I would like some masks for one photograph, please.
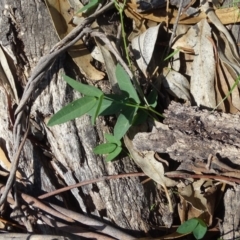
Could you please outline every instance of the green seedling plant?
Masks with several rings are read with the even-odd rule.
[[[180,52],[180,48],[177,48],[177,49],[167,56],[163,61],[165,61],[169,59],[179,52]]]
[[[202,239],[205,235],[207,231],[207,226],[205,222],[199,218],[193,218],[186,221],[178,227],[177,232],[181,234],[186,234],[193,233],[194,237],[197,239]]]
[[[121,26],[122,36],[125,52],[129,67],[131,67],[131,62],[129,57],[127,45],[126,36],[124,25],[124,18],[123,14],[126,3],[126,0],[123,1],[123,3],[117,2],[119,1],[114,0],[115,8],[118,10],[120,18]]]
[[[68,104],[51,117],[48,123],[48,126],[52,126],[64,123],[87,114],[91,117],[91,121],[94,126],[97,116],[111,115],[115,114],[117,116],[117,120],[113,130],[113,135],[106,134],[105,138],[108,142],[97,146],[94,150],[94,154],[108,154],[105,160],[110,161],[119,155],[122,150],[121,140],[131,126],[145,120],[148,115],[152,112],[152,114],[162,116],[162,115],[155,111],[154,108],[157,103],[157,93],[154,91],[150,92],[149,96],[147,97],[148,105],[142,103],[133,85],[129,76],[119,63],[115,72],[119,87],[121,91],[121,94],[105,94],[99,89],[95,87],[75,81],[74,79],[64,75],[63,78],[70,86],[85,96]]]

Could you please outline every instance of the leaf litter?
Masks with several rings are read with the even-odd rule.
[[[212,8],[208,2],[203,4],[199,12],[194,1],[183,1],[183,12],[179,20],[174,43],[171,47],[173,54],[172,58],[164,61],[163,57],[167,47],[172,24],[176,21],[179,1],[171,0],[170,8],[148,9],[139,9],[139,2],[128,1],[124,10],[127,17],[131,19],[133,27],[128,33],[131,38],[128,51],[132,54],[133,64],[132,68],[138,72],[138,81],[147,80],[142,86],[146,86],[145,92],[149,91],[148,86],[152,86],[157,90],[160,99],[164,101],[163,106],[173,100],[182,100],[186,103],[213,110],[217,105],[217,109],[227,113],[239,113],[240,106],[238,77],[240,73],[239,62],[239,55],[235,40],[224,25],[229,24],[235,24],[240,21],[238,8],[232,7],[224,9],[219,8],[220,1],[215,1],[216,5]],[[125,144],[135,162],[145,174],[164,189],[169,205],[169,212],[174,213],[174,208],[170,194],[170,188],[177,190],[178,196],[174,198],[179,200],[178,207],[179,218],[181,223],[191,219],[202,219],[209,227],[213,226],[217,204],[216,200],[222,192],[221,187],[223,183],[217,180],[207,179],[194,180],[190,175],[186,175],[186,181],[176,181],[164,175],[168,171],[166,166],[155,158],[153,150],[140,151],[134,147],[132,133],[136,134],[136,128],[132,127],[124,137]],[[89,50],[85,46],[81,39],[73,48],[69,49],[69,53],[79,67],[82,74],[89,80],[101,80],[105,77],[105,73],[96,69],[92,64],[92,57]],[[67,14],[70,7],[68,2],[64,1],[59,5],[54,1],[46,1],[57,33],[61,39],[75,28],[70,23],[72,18]],[[102,69],[106,71],[110,81],[114,81],[114,79],[120,70],[115,59],[105,46],[96,39],[97,54],[101,54]],[[138,108],[126,109],[120,113],[120,119],[126,127],[115,133],[118,142],[132,123]],[[130,94],[136,103],[141,103],[137,93],[127,81],[119,88]],[[84,97],[80,102],[85,101],[89,103],[84,112],[88,112],[95,104],[95,97]],[[16,102],[18,101],[17,93],[10,73],[8,73],[9,85]],[[1,148],[1,162],[6,161],[8,172],[10,168],[10,164]],[[105,146],[113,151],[116,147],[120,151],[120,144],[115,145],[111,143]],[[198,167],[194,174],[204,175],[202,168]],[[67,118],[72,119],[84,113],[74,113],[74,115]],[[91,7],[97,6],[98,1],[90,2]],[[100,31],[103,26],[95,24]],[[196,132],[203,130],[200,125]],[[59,15],[64,22],[59,23]],[[195,13],[189,17],[190,10]],[[120,47],[114,44],[114,49]],[[95,112],[93,121],[97,118]],[[124,71],[120,76],[128,73]],[[132,120],[127,123],[126,118]],[[125,79],[130,80],[130,75]],[[206,170],[209,164],[205,164]],[[221,173],[214,171],[216,175]],[[164,223],[168,225],[169,221]],[[167,150],[171,153],[171,149]]]

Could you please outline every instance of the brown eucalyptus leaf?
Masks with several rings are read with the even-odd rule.
[[[181,201],[182,202],[188,203],[188,211],[187,208],[183,210],[187,211],[185,218],[184,220],[183,218],[183,214],[179,208],[179,213],[181,217],[182,218],[180,219],[185,221],[194,217],[199,217],[203,219],[209,225],[213,224],[212,223],[212,219],[214,212],[215,206],[216,192],[217,188],[216,188],[211,180],[206,181],[205,179],[201,179],[199,180],[194,182],[183,188],[179,188],[178,191],[180,195]],[[202,189],[204,189],[204,193],[203,191]]]
[[[137,7],[137,5],[133,3],[127,3],[127,8],[131,9],[134,12],[141,18],[146,19],[160,23],[167,20],[166,19],[168,13],[165,8],[156,9],[149,12],[139,13]],[[229,8],[224,8],[216,9],[215,12],[217,16],[223,24],[229,24],[233,23],[234,24],[240,22],[240,10],[236,7],[233,7]],[[182,14],[178,22],[180,24],[195,24],[202,20],[202,19],[206,19],[206,15],[203,11],[198,15],[193,15],[189,16],[185,13]],[[169,21],[168,19],[169,24],[175,24],[178,13],[178,9],[171,9],[171,14],[169,17]],[[211,19],[207,21],[211,22]]]
[[[64,37],[74,29],[74,28],[75,27],[68,23],[70,22],[72,17],[68,12],[71,7],[71,6],[68,1],[54,0],[45,0],[47,6],[57,33],[60,39]],[[77,64],[81,71],[88,79],[95,80],[102,80],[105,74],[104,73],[99,71],[94,67],[91,65],[92,58],[88,50],[85,46],[81,39],[79,41],[74,44],[74,46],[70,47],[68,51],[68,52],[71,56],[76,64]]]
[[[163,70],[162,77],[162,81],[163,85],[168,92],[175,97],[179,97],[178,98],[190,101],[190,88],[188,80],[180,73],[173,70],[171,70],[168,68],[164,68]]]
[[[134,11],[130,8],[126,8],[124,11],[127,17],[133,20],[134,24],[134,28],[133,30],[128,37],[128,40],[131,41],[136,37],[145,32],[147,29],[144,23],[143,22],[141,17]]]

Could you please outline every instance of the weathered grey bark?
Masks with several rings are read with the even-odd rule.
[[[206,110],[202,111],[195,107],[188,107],[175,102],[172,102],[167,111],[166,109],[164,116],[165,116],[164,123],[170,128],[166,130],[166,128],[152,133],[140,133],[135,137],[134,144],[137,150],[151,150],[163,153],[168,153],[172,159],[181,162],[188,159],[207,159],[210,154],[217,155],[222,158],[228,158],[232,163],[240,165],[239,135],[240,131],[239,124],[240,116],[216,112],[212,113]]]
[[[39,134],[40,138],[35,134],[33,128],[31,137],[26,142],[20,161],[19,170],[28,181],[26,186],[21,189],[36,197],[44,192],[49,192],[63,185],[71,185],[85,180],[92,179],[107,175],[139,171],[133,161],[128,158],[124,158],[112,163],[106,163],[102,157],[93,154],[92,149],[102,141],[103,133],[110,131],[103,118],[99,118],[95,127],[91,125],[89,117],[85,116],[81,118],[59,126],[48,128],[45,123],[51,115],[72,100],[80,97],[79,93],[72,90],[62,79],[60,73],[66,73],[77,79],[78,70],[67,54],[57,59],[40,84],[32,99],[31,118],[41,126],[43,135]],[[16,72],[16,84],[20,91],[40,57],[47,53],[58,41],[56,34],[46,7],[43,1],[25,0],[2,0],[0,7],[0,42]],[[124,229],[140,231],[147,231],[151,228],[147,223],[150,219],[150,207],[157,201],[162,201],[157,192],[146,192],[138,178],[126,178],[128,179],[113,180],[86,186],[79,189],[73,189],[68,197],[74,197],[77,203],[76,210],[106,219]],[[6,92],[1,88],[0,93],[0,125],[1,147],[8,153],[10,160],[13,155],[13,140],[7,102]],[[43,154],[43,149],[50,150],[53,155],[52,159]],[[155,221],[162,224],[161,214],[157,213],[154,217]],[[12,9],[12,17],[5,8]]]
[[[239,228],[240,208],[240,189],[238,185],[235,189],[236,190],[230,189],[228,189],[224,197],[224,218],[222,223],[219,225],[223,227],[221,228],[220,228],[222,236],[222,238],[227,240],[234,239],[238,239],[240,236]]]

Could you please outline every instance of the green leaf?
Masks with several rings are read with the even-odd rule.
[[[116,149],[107,156],[105,160],[108,162],[109,161],[113,160],[115,158],[121,153],[122,149],[121,147],[117,147]]]
[[[198,219],[199,221],[198,225],[196,227],[193,231],[193,234],[196,239],[202,239],[205,235],[207,231],[207,226],[205,222],[200,219]]]
[[[91,118],[92,124],[93,126],[95,123],[96,119],[99,114],[100,109],[102,104],[102,102],[104,95],[103,95],[99,97],[98,102],[93,108],[95,109],[95,112],[93,117]]]
[[[146,122],[148,115],[147,111],[145,111],[141,109],[139,109],[139,110],[135,116],[134,115],[133,125],[136,126],[145,122]]]
[[[132,124],[134,116],[138,108],[130,107],[125,107],[122,111],[118,117],[117,121],[114,127],[114,135],[117,139],[121,139],[125,134],[128,130],[129,128]]]
[[[199,222],[197,218],[193,218],[191,219],[186,221],[178,227],[177,232],[183,234],[189,233],[194,231],[193,230],[197,227],[197,226]]]
[[[178,49],[174,50],[174,52],[167,56],[164,60],[165,62],[167,60],[176,54],[180,51],[180,48],[176,48]]]
[[[89,3],[82,8],[76,13],[80,13],[85,11],[88,10],[89,10],[95,7],[97,7],[97,6],[100,1],[101,0],[89,0]]]
[[[87,85],[88,84],[83,84],[65,75],[63,75],[63,79],[73,88],[83,94],[87,96],[100,97],[103,95],[103,92],[99,89],[93,86]]]
[[[106,144],[101,144],[94,148],[93,151],[96,154],[103,154],[112,153],[117,147],[118,146],[114,143],[104,143]]]
[[[111,115],[119,113],[124,106],[123,100],[125,97],[121,95],[111,95],[113,96],[108,95],[104,95],[101,106],[99,110],[99,116]],[[97,106],[96,106],[88,112],[89,115],[93,117]]]
[[[129,76],[120,64],[117,64],[116,71],[116,76],[119,86],[121,90],[128,93],[130,97],[134,99],[136,103],[140,103],[140,100],[134,87],[132,84],[131,80]]]
[[[120,140],[118,140],[114,135],[108,134],[106,134],[104,135],[107,141],[113,143],[114,143],[118,146],[120,147],[122,145]]]
[[[55,114],[53,116],[48,122],[47,126],[53,126],[59,124],[61,124],[74,119],[83,115],[88,112],[91,108],[93,108],[97,101],[98,100],[94,97],[90,97],[86,96],[82,98],[74,101],[70,103],[66,106],[64,107]]]
[[[158,96],[157,91],[154,89],[153,88],[147,97],[147,100],[149,105],[154,108],[157,106],[157,102]]]

